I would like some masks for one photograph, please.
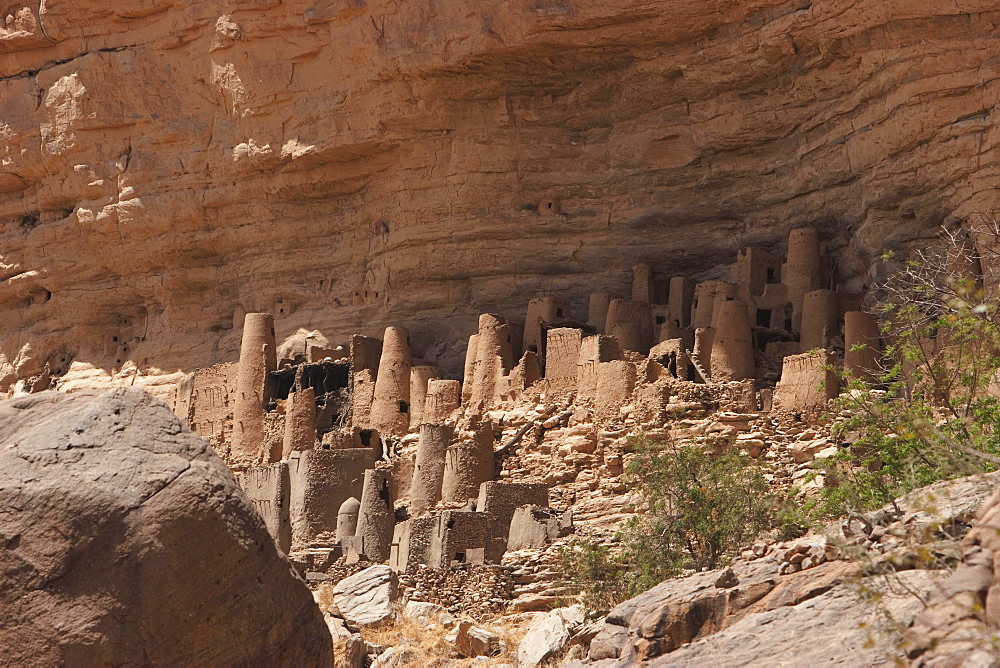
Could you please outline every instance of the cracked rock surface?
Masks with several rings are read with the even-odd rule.
[[[204,440],[189,432],[163,403],[136,389],[71,394],[45,392],[0,403],[0,655],[9,664],[27,665],[331,665],[331,637],[309,591],[277,548],[226,466]]]

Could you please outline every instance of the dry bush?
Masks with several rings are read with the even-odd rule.
[[[446,665],[450,667],[472,666],[474,659],[455,658],[455,645],[445,638],[453,632],[460,620],[456,619],[455,624],[448,627],[434,621],[425,625],[415,619],[402,617],[400,604],[393,622],[378,628],[361,630],[365,641],[373,644],[396,648],[406,648],[411,654],[406,665],[431,667]],[[527,631],[527,622],[511,623],[502,615],[480,623],[470,619],[473,624],[487,629],[500,637],[504,644],[504,651],[485,662],[476,660],[475,666],[516,665],[517,646]]]

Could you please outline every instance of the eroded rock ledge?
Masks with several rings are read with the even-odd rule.
[[[334,342],[352,332],[379,333],[387,323],[409,327],[416,347],[445,370],[459,371],[465,335],[482,311],[512,312],[540,293],[566,294],[581,311],[591,291],[621,291],[633,262],[644,259],[659,273],[697,275],[749,244],[777,243],[792,226],[817,223],[842,280],[861,282],[881,249],[904,245],[938,223],[988,214],[994,207],[997,156],[993,115],[998,73],[994,37],[1000,13],[986,0],[942,2],[803,0],[515,3],[488,1],[435,8],[383,0],[347,7],[324,0],[257,1],[129,0],[113,3],[22,0],[0,10],[0,237],[0,392],[49,363],[85,386],[109,382],[173,386],[174,373],[235,359],[244,312],[274,312],[279,341],[301,330],[319,330]]]

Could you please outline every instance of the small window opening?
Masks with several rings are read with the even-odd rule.
[[[768,268],[767,270],[766,283],[771,284],[777,283],[777,279],[776,272],[775,268]]]
[[[407,402],[403,401],[398,401],[399,407],[399,412],[402,414],[407,414],[408,412],[409,407]]]
[[[656,324],[661,325],[659,324],[663,324],[667,321],[665,317],[661,315],[657,315],[656,318]]]
[[[766,328],[770,327],[771,317],[771,311],[768,309],[758,309],[756,313],[756,318],[757,326]]]
[[[464,563],[466,558],[465,553],[463,552],[456,552],[455,554],[454,561],[456,561],[460,563]]]
[[[564,317],[563,309],[561,308],[557,308],[556,313],[557,317]]]

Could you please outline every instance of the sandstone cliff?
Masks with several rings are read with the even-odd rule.
[[[0,5],[0,391],[49,367],[66,388],[107,382],[146,384],[168,398],[180,372],[236,358],[243,312],[274,311],[279,340],[302,330],[319,330],[335,344],[350,332],[377,333],[388,323],[409,326],[416,351],[455,374],[478,312],[494,310],[519,318],[529,298],[552,290],[571,297],[581,319],[588,292],[625,289],[632,263],[641,258],[663,275],[703,272],[748,244],[779,243],[791,226],[818,222],[842,277],[859,289],[881,248],[904,245],[936,224],[986,214],[994,208],[997,154],[994,110],[1000,72],[995,35],[1000,12],[987,0],[781,0],[428,2],[300,0],[121,0],[111,3],[58,0],[21,0]]]

